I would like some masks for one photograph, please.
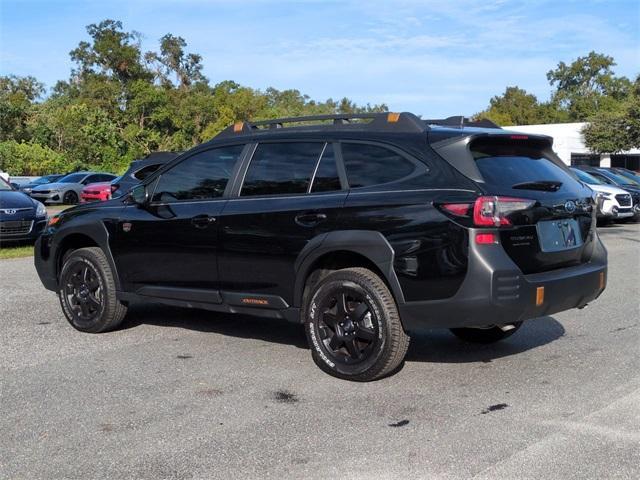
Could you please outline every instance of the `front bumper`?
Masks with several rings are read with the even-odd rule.
[[[34,264],[39,277],[45,288],[52,291],[57,291],[57,281],[55,259],[51,251],[51,235],[44,234],[38,237],[35,243],[34,250]]]
[[[434,328],[447,328],[506,324],[549,315],[574,308],[580,308],[598,297],[605,289],[607,278],[607,251],[596,235],[591,261],[581,265],[534,274],[524,275],[508,256],[501,245],[470,245],[468,270],[466,278],[457,293],[451,298],[433,301],[409,302],[398,305],[403,325],[408,332],[419,332]],[[538,287],[544,287],[544,301],[537,306]]]
[[[8,244],[14,242],[32,241],[38,238],[46,226],[47,222],[47,217],[36,217],[36,218],[16,220],[1,220],[0,224],[12,224],[20,222],[30,222],[30,226],[23,228],[12,228],[5,230],[3,226],[0,225],[0,244]]]
[[[34,191],[32,191],[30,195],[33,198],[43,203],[62,203],[62,192],[52,192],[44,194]]]
[[[92,194],[82,193],[80,197],[81,202],[85,203],[90,202],[100,202],[109,200],[109,196],[105,194]]]

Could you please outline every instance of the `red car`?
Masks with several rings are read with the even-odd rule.
[[[102,182],[100,183],[93,183],[88,185],[83,188],[80,197],[82,203],[97,201],[105,201],[111,198],[111,182]]]

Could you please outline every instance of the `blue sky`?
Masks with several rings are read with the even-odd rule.
[[[244,0],[127,0],[0,0],[0,74],[33,75],[50,87],[59,79],[67,79],[72,66],[67,53],[87,37],[85,26],[109,17],[123,21],[125,29],[142,32],[144,50],[156,49],[159,37],[169,32],[186,38],[189,50],[203,55],[204,73],[214,83],[228,78],[255,88],[296,88],[316,99],[349,97],[360,103],[386,103],[394,111],[408,110],[427,117],[472,114],[486,107],[491,96],[502,93],[507,85],[518,85],[545,100],[551,91],[544,74],[561,60],[567,62],[592,50],[612,55],[617,62],[616,72],[631,77],[640,73],[640,2],[636,0],[482,0],[438,0],[362,1],[307,0],[293,1]]]

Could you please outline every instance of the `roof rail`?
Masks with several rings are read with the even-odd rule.
[[[355,126],[375,131],[387,131],[412,133],[425,131],[426,127],[423,121],[413,114],[405,112],[401,113],[387,112],[380,113],[339,114],[292,117],[260,121],[240,121],[228,127],[215,137],[220,138],[272,129],[286,128],[284,124],[308,123],[300,127],[323,127],[323,123],[314,124],[311,122],[325,122],[330,121],[333,128],[347,128]],[[358,122],[358,120],[371,120],[368,122]]]
[[[422,120],[428,125],[448,126],[458,128],[462,128],[467,126],[471,127],[490,128],[502,129],[500,126],[490,120],[484,118],[476,121],[463,116],[453,116],[443,119],[432,119]]]

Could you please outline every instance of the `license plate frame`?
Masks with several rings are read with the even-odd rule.
[[[536,226],[540,248],[544,252],[559,252],[571,250],[578,248],[583,245],[583,241],[577,219],[570,218],[563,219],[540,221]]]

